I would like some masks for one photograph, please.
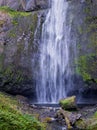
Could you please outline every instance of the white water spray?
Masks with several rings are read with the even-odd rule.
[[[40,72],[39,72],[41,76],[41,83],[37,85],[37,98],[39,103],[54,103],[58,102],[59,99],[66,97],[66,83],[65,78],[66,78],[70,77],[68,76],[70,72],[69,61],[69,39],[70,27],[67,26],[66,21],[67,14],[68,4],[69,3],[64,0],[52,0],[51,3],[51,7],[48,12],[46,19],[43,25],[42,32],[41,47],[40,66]]]

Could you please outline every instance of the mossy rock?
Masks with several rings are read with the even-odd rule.
[[[85,122],[88,124],[87,129],[88,130],[88,129],[91,130],[97,130],[97,112],[95,112],[93,116],[89,119],[88,118],[88,122]]]
[[[75,125],[78,129],[83,130],[97,130],[97,112],[95,113],[93,113],[95,114],[91,117],[84,119],[86,118],[83,119],[79,119],[81,120],[76,121]]]
[[[86,119],[78,120],[75,125],[78,129],[83,130],[97,130],[97,118],[88,118],[90,119]]]
[[[32,14],[27,12],[16,11],[12,9],[7,6],[1,6],[0,9],[0,11],[7,13],[12,17],[19,16],[19,15],[22,16],[28,16]]]
[[[84,120],[80,119],[81,120],[76,121],[75,125],[78,129],[82,130],[86,130],[86,125]]]
[[[70,97],[60,100],[59,103],[63,109],[67,110],[76,109],[77,109],[76,98],[76,96],[71,96],[73,97]]]

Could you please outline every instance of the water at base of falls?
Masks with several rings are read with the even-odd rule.
[[[67,2],[64,0],[52,0],[51,3],[51,7],[49,10],[42,28],[41,48],[40,63],[40,73],[39,71],[40,77],[40,81],[37,86],[36,89],[37,95],[37,99],[39,103],[57,103],[59,99],[66,97],[66,87],[68,87],[69,74],[71,70],[70,71],[69,62],[69,38],[70,26],[69,28],[66,24],[67,11],[68,7],[68,2]]]

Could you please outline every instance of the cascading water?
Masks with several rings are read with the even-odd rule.
[[[43,25],[42,32],[41,47],[40,66],[40,81],[41,81],[37,86],[37,96],[38,102],[43,103],[54,103],[58,102],[58,100],[64,97],[66,97],[66,87],[68,87],[67,82],[65,79],[67,78],[68,79],[70,71],[71,71],[69,65],[69,37],[70,27],[67,26],[66,21],[67,14],[68,4],[69,3],[64,0],[52,0],[51,3],[51,7],[48,12],[46,19]]]

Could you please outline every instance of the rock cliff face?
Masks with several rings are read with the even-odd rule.
[[[28,95],[31,93],[32,95],[33,91],[35,94],[35,87],[34,89],[35,83],[35,75],[36,71],[35,71],[38,66],[37,64],[38,46],[38,41],[40,34],[42,19],[39,18],[41,18],[43,13],[39,12],[41,13],[33,12],[34,13],[19,12],[9,9],[11,8],[5,7],[0,7],[0,90],[5,90],[3,91],[9,92],[13,94],[19,94]],[[38,27],[38,35],[37,32],[36,27],[37,29]],[[34,63],[33,64],[33,59],[35,59]],[[34,39],[34,37],[36,38],[37,36],[37,39]]]
[[[18,10],[27,11],[31,11],[41,9],[46,9],[49,5],[49,0],[1,0],[0,2],[0,6],[7,6],[11,8],[11,9]]]
[[[41,28],[44,18],[46,11],[47,10],[40,10],[43,9],[47,9],[49,6],[48,0],[1,0],[0,3],[0,59],[0,90],[3,90],[9,92],[13,94],[18,94],[29,95],[33,93],[35,94],[35,90],[36,74],[38,72],[39,66],[38,60],[40,51],[41,51],[39,47],[39,41],[41,33]],[[71,51],[71,65],[74,69],[74,70],[71,77],[74,85],[67,91],[68,95],[73,93],[86,95],[88,93],[93,93],[97,94],[97,38],[97,12],[96,14],[97,6],[97,0],[68,0],[69,5],[68,12],[67,20],[67,24],[71,24],[71,34],[70,32],[71,38],[71,46],[73,47],[70,47]],[[24,12],[26,11],[34,11],[32,12]],[[75,52],[74,50],[74,45],[76,48]],[[75,55],[75,59],[73,59],[74,54]],[[9,6],[7,7],[2,7],[4,6]],[[14,10],[19,10],[17,11]],[[18,11],[23,11],[21,12]]]
[[[69,1],[70,6],[69,4],[68,15],[69,13],[68,21],[70,22],[71,19],[71,42],[72,48],[71,46],[71,66],[73,66],[74,70],[75,70],[73,75],[72,78],[74,82],[74,89],[72,86],[71,92],[72,94],[75,90],[75,93],[81,95],[81,94],[86,97],[91,96],[96,96],[97,92],[97,37],[96,39],[97,31],[97,15],[96,11],[97,7],[97,0],[84,0],[80,1],[73,0]],[[76,46],[76,51],[74,52],[72,46],[73,47]],[[75,59],[72,58],[76,54]],[[68,92],[69,94],[71,93],[69,92]]]

